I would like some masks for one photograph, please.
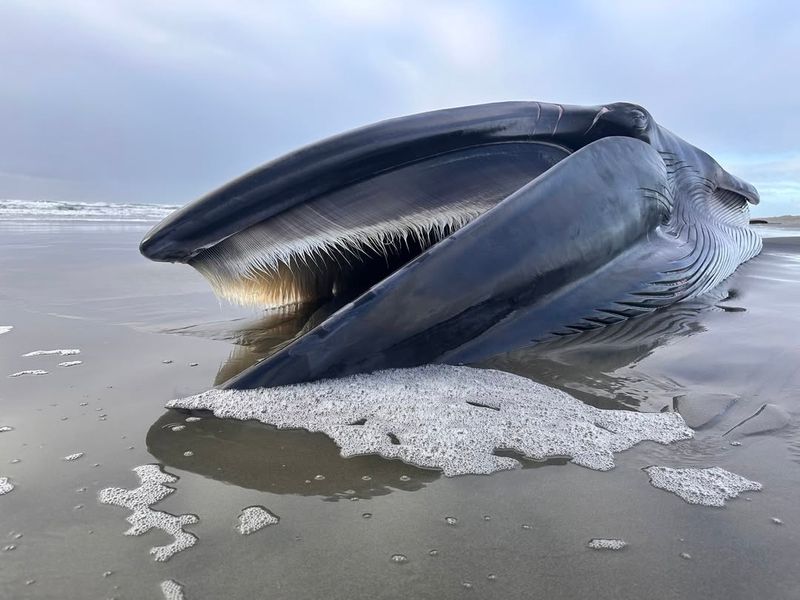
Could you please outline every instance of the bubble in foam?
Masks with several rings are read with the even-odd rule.
[[[718,507],[724,506],[726,500],[735,498],[744,491],[759,491],[763,488],[760,483],[752,481],[718,467],[704,468],[682,468],[676,469],[658,466],[651,466],[643,469],[650,477],[650,482],[654,487],[674,493],[690,504]]]
[[[594,550],[604,550],[619,551],[625,548],[627,544],[624,540],[611,538],[593,538],[588,542],[587,546]]]
[[[444,520],[447,525],[454,526],[458,523],[458,519],[455,517],[450,516],[446,516]]]
[[[13,373],[7,376],[9,377],[32,376],[45,375],[49,373],[45,370],[37,369],[32,370],[24,370]]]
[[[74,361],[67,361],[58,363],[59,368],[60,367],[70,367],[77,366],[83,364],[83,361],[77,360]]]
[[[184,593],[184,586],[173,580],[164,580],[160,585],[164,600],[186,600]]]
[[[77,452],[63,457],[62,460],[69,462],[75,461],[83,457],[86,454],[83,452]]]
[[[411,480],[411,479],[409,476],[405,475],[401,475],[399,478],[399,480],[403,482],[407,482]]]
[[[10,483],[7,477],[0,477],[0,496],[10,493],[14,489],[14,485]]]
[[[241,535],[249,535],[268,526],[277,524],[279,521],[279,517],[267,509],[261,506],[253,506],[244,508],[239,516],[237,529]]]
[[[185,419],[186,424],[187,423],[191,423],[199,421],[203,419],[200,417],[190,416]]]
[[[445,475],[484,474],[521,466],[514,458],[496,455],[496,449],[509,449],[531,459],[542,460],[554,456],[569,456],[574,463],[598,470],[612,469],[614,454],[645,440],[667,443],[692,437],[692,433],[678,413],[643,413],[592,408],[565,393],[519,376],[499,371],[442,365],[433,365],[411,369],[398,369],[290,386],[251,390],[212,390],[167,404],[172,408],[211,410],[218,417],[260,421],[281,428],[303,428],[328,434],[340,447],[344,457],[374,453],[424,467],[441,469]]]
[[[68,356],[80,354],[80,349],[55,349],[53,350],[40,350],[32,351],[22,355],[22,357],[26,357],[47,356],[51,355]]]
[[[683,552],[678,555],[685,560],[691,560],[692,558],[692,556],[687,552]]]
[[[106,488],[100,491],[98,498],[101,503],[115,505],[131,510],[132,514],[125,519],[132,525],[124,534],[137,536],[146,533],[152,529],[160,529],[173,537],[174,541],[167,545],[152,548],[150,552],[156,561],[162,562],[168,560],[176,553],[191,547],[197,542],[197,538],[191,533],[184,531],[183,526],[198,523],[198,516],[192,514],[174,515],[164,512],[154,510],[150,507],[173,493],[175,489],[164,484],[177,482],[176,477],[162,471],[159,465],[148,464],[133,468],[141,483],[139,487],[130,490],[119,488]]]

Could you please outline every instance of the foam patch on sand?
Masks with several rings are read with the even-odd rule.
[[[49,373],[46,370],[36,369],[34,370],[25,370],[13,373],[7,376],[10,377],[17,377],[29,375],[45,375]]]
[[[13,329],[13,326],[0,326],[0,335],[7,333]]]
[[[249,535],[267,526],[274,525],[280,521],[278,517],[263,507],[259,506],[252,506],[243,509],[238,521],[238,531],[243,535]]]
[[[688,468],[676,469],[658,466],[652,466],[644,469],[650,477],[650,482],[654,487],[674,493],[690,504],[718,507],[724,506],[726,500],[735,498],[744,491],[759,491],[763,488],[760,483],[752,481],[718,467],[700,469],[696,468]]]
[[[4,495],[10,492],[14,489],[14,485],[9,482],[7,477],[0,477],[0,496]]]
[[[22,355],[22,357],[49,356],[51,355],[68,356],[80,354],[80,349],[55,349],[53,350],[40,350],[32,351]]]
[[[179,583],[173,580],[165,580],[160,585],[163,596],[165,600],[185,600],[185,596],[183,590],[183,586]]]
[[[211,390],[192,397],[171,401],[167,407],[210,410],[218,417],[260,421],[281,428],[302,428],[327,434],[340,446],[342,457],[370,454],[399,459],[421,467],[442,469],[444,475],[485,474],[521,466],[511,457],[494,455],[497,449],[512,450],[537,461],[553,457],[568,457],[576,464],[603,471],[614,467],[614,454],[647,439],[664,444],[693,437],[693,433],[677,413],[640,413],[631,411],[601,410],[585,404],[563,392],[506,372],[433,364],[413,369],[400,369],[283,387],[251,390]]]
[[[164,562],[175,554],[192,546],[197,542],[196,536],[183,530],[184,525],[195,524],[200,520],[193,514],[176,515],[154,510],[150,507],[173,493],[175,489],[164,484],[176,482],[177,478],[162,471],[158,465],[150,464],[136,467],[133,470],[140,479],[141,485],[131,490],[119,488],[106,488],[100,491],[98,498],[101,503],[114,505],[129,509],[133,513],[125,519],[131,524],[131,528],[126,531],[125,535],[141,535],[153,529],[160,529],[175,538],[171,544],[152,548],[150,552],[157,561]]]
[[[592,549],[597,550],[606,550],[619,551],[625,548],[627,544],[623,539],[617,539],[595,538],[588,542],[587,546]]]
[[[74,360],[76,361],[67,361],[58,363],[59,368],[60,367],[70,367],[77,366],[83,364],[83,362],[79,360]]]
[[[75,461],[83,457],[86,454],[83,452],[78,452],[76,453],[70,454],[63,457],[63,460],[69,462]]]

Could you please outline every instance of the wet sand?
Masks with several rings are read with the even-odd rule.
[[[618,455],[612,472],[595,472],[558,459],[495,475],[452,477],[372,456],[341,459],[335,445],[323,435],[210,418],[186,423],[186,414],[164,409],[166,401],[200,392],[261,357],[301,328],[309,313],[263,316],[218,304],[202,278],[186,267],[148,263],[136,251],[144,225],[0,222],[0,324],[15,327],[0,336],[0,425],[14,428],[0,434],[0,471],[16,488],[0,498],[0,547],[16,546],[0,553],[0,598],[161,598],[160,583],[168,578],[183,583],[187,599],[246,598],[791,598],[800,596],[797,560],[800,543],[800,341],[800,238],[769,237],[763,252],[708,297],[617,328],[497,358],[486,363],[565,390],[594,406],[650,411],[681,410],[698,425],[695,439],[666,446],[646,442]],[[178,479],[175,492],[154,507],[173,514],[195,514],[200,522],[186,527],[200,542],[163,563],[154,562],[148,549],[170,541],[160,530],[137,537],[125,536],[127,510],[97,502],[98,490],[111,486],[133,488],[139,484],[132,467],[156,462]],[[652,465],[675,467],[719,466],[764,484],[763,492],[746,492],[720,509],[689,505],[675,495],[653,488],[642,468]],[[281,522],[245,537],[236,530],[241,509],[257,504],[271,510]],[[770,411],[748,420],[767,402],[788,414],[788,425],[768,432]],[[586,547],[592,538],[622,538],[629,544],[622,551],[598,551]],[[32,350],[80,348],[81,355],[21,357]],[[44,369],[48,375],[5,377],[13,372]],[[728,405],[713,393],[736,400],[718,415],[707,407]],[[83,364],[60,368],[57,363],[75,359]],[[73,462],[62,458],[79,451],[86,454]]]

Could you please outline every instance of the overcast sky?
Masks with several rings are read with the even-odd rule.
[[[624,100],[643,104],[661,124],[709,152],[731,171],[755,184],[762,194],[761,216],[800,212],[800,2],[736,1],[648,2],[644,0],[461,2],[368,0],[264,2],[244,0],[77,0],[59,1],[3,0],[0,4],[0,197],[11,198],[182,204],[273,157],[320,138],[384,118],[444,107],[513,99],[593,104]]]

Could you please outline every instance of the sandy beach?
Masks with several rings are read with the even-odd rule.
[[[615,469],[601,473],[556,459],[488,476],[443,477],[441,473],[371,456],[342,459],[334,442],[321,434],[203,416],[186,422],[188,414],[163,408],[169,400],[203,392],[261,357],[305,326],[308,311],[264,316],[219,303],[203,279],[188,267],[150,263],[137,253],[137,244],[152,222],[0,220],[0,326],[13,327],[0,334],[0,426],[12,428],[0,434],[0,477],[7,477],[14,489],[0,497],[0,597],[9,599],[160,598],[163,580],[181,582],[187,599],[246,598],[627,598],[792,598],[800,595],[797,553],[800,541],[800,451],[798,412],[800,393],[800,237],[786,237],[798,229],[797,222],[755,226],[768,231],[763,252],[708,296],[606,331],[499,357],[481,365],[516,373],[566,391],[592,406],[650,412],[678,410],[695,430],[695,439],[664,445],[645,442],[617,455]],[[133,467],[155,463],[177,479],[174,492],[153,507],[174,515],[197,515],[199,522],[185,526],[198,542],[165,562],[154,561],[149,548],[170,542],[162,531],[126,537],[128,510],[97,501],[101,488],[139,486]],[[720,509],[693,505],[652,485],[642,469],[652,465],[672,467],[720,467],[763,484],[762,492],[746,492]],[[260,505],[279,518],[279,523],[244,537],[236,529],[241,510]],[[619,552],[586,547],[594,538],[624,539],[628,546]],[[23,356],[36,350],[80,350],[79,354]],[[38,370],[47,374],[9,375]]]

